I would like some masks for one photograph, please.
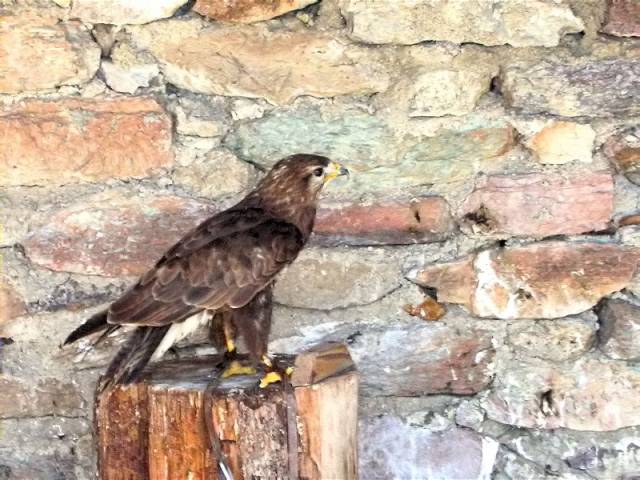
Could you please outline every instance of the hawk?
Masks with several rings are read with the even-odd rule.
[[[319,194],[324,186],[337,177],[349,173],[347,169],[323,156],[307,154],[295,154],[278,161],[250,193],[236,205],[209,218],[188,233],[164,254],[155,265],[118,299],[74,330],[63,343],[68,345],[86,336],[100,333],[93,346],[123,326],[136,327],[110,363],[98,386],[99,392],[117,383],[129,383],[136,379],[148,362],[160,358],[171,346],[201,325],[209,322],[211,339],[218,348],[225,350],[228,358],[234,358],[238,334],[243,337],[253,366],[264,365],[267,372],[260,386],[282,379],[267,355],[272,309],[272,289],[278,273],[296,258],[309,239],[314,223]],[[223,376],[255,372],[254,367],[243,367],[238,361],[231,361]]]

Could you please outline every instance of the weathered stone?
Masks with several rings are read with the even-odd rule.
[[[446,313],[445,307],[430,296],[426,296],[424,300],[419,305],[405,304],[402,309],[412,316],[427,321],[436,321],[443,317]]]
[[[408,425],[396,416],[367,417],[360,422],[360,433],[359,476],[364,479],[371,480],[431,478],[436,479],[478,480],[490,478],[499,444],[496,441],[465,429],[453,428],[440,432],[432,432],[424,428]],[[465,452],[462,457],[459,452]]]
[[[437,322],[422,322],[414,321],[405,326],[399,327],[387,327],[382,331],[370,331],[359,336],[350,345],[350,351],[361,374],[361,388],[365,394],[376,396],[420,396],[430,394],[447,394],[470,395],[485,389],[491,381],[492,373],[490,365],[494,356],[490,332],[472,328],[463,330]]]
[[[347,22],[350,36],[356,40],[376,44],[386,43],[413,44],[431,40],[459,43],[477,43],[487,45],[509,44],[516,47],[537,46],[555,47],[563,34],[580,32],[584,27],[582,21],[574,16],[568,6],[549,1],[531,0],[501,0],[490,2],[475,0],[464,2],[444,0],[420,0],[393,2],[384,2],[376,0],[339,0],[341,11]]]
[[[213,199],[226,197],[238,194],[247,189],[254,181],[256,177],[255,169],[248,163],[240,160],[228,151],[222,150],[216,150],[209,152],[202,160],[197,160],[189,165],[176,168],[173,173],[174,183],[202,197]]]
[[[459,261],[428,266],[414,274],[417,284],[438,289],[438,301],[464,304],[475,316],[506,319],[527,318],[555,318],[579,313],[590,309],[604,296],[624,288],[632,281],[640,255],[640,251],[636,248],[604,243],[543,242],[530,245],[482,251]]]
[[[383,120],[355,109],[338,110],[329,112],[322,112],[316,108],[302,108],[294,110],[277,110],[253,121],[240,124],[225,138],[224,143],[242,158],[269,168],[280,159],[296,152],[301,152],[321,154],[344,163],[351,169],[361,170],[372,164],[396,163],[388,147],[394,143],[392,134]]]
[[[149,86],[152,79],[159,75],[159,68],[152,57],[147,54],[145,55],[135,51],[128,42],[119,42],[111,52],[111,60],[103,60],[101,64],[101,71],[107,85],[113,90],[123,93],[128,93],[132,94],[136,92],[138,88]]]
[[[350,190],[375,193],[379,191],[396,192],[401,188],[434,184],[443,184],[468,180],[480,171],[487,172],[495,171],[502,163],[505,155],[515,144],[513,128],[481,128],[463,132],[445,131],[434,137],[424,137],[408,147],[398,163],[390,165],[380,164],[369,164],[367,168],[354,174],[349,186]]]
[[[275,287],[274,296],[275,301],[281,304],[294,307],[327,310],[372,303],[394,290],[400,285],[399,268],[383,251],[352,251],[317,249],[305,249],[291,266],[286,269],[279,277]]]
[[[110,2],[107,9],[102,0],[74,0],[70,16],[73,18],[78,18],[86,23],[109,24],[121,25],[126,24],[144,24],[160,19],[170,17],[183,5],[189,0],[156,0],[149,2],[138,0],[114,0]]]
[[[171,121],[160,105],[154,100],[147,98],[90,99],[68,98],[56,101],[26,100],[0,111],[0,185],[44,185],[106,180],[112,178],[142,177],[150,174],[153,170],[170,164],[174,158],[171,152]]]
[[[443,69],[425,72],[411,79],[408,86],[409,102],[409,117],[429,117],[449,115],[463,115],[473,111],[480,97],[490,89],[491,77],[482,71],[464,70],[451,70]]]
[[[31,233],[24,243],[26,253],[32,263],[54,270],[108,276],[137,275],[146,271],[161,254],[183,235],[214,211],[212,206],[170,195],[153,196],[144,194],[133,197],[125,191],[110,190],[84,199],[73,205],[53,213],[45,224],[35,225]]]
[[[474,190],[463,203],[460,210],[461,224],[467,232],[502,236],[522,236],[543,237],[562,234],[577,234],[592,231],[603,230],[609,226],[614,208],[614,186],[611,174],[607,172],[587,172],[567,177],[563,175],[536,173],[531,174],[483,176],[477,182]]]
[[[620,362],[584,358],[560,368],[556,363],[549,364],[538,361],[534,364],[520,363],[517,369],[506,369],[497,376],[492,391],[483,403],[489,418],[499,422],[520,427],[549,429],[564,428],[577,430],[608,431],[640,424],[640,399],[635,393],[640,386],[640,373],[635,366]]]
[[[548,320],[532,322],[519,322],[508,326],[508,342],[517,353],[534,358],[540,358],[556,362],[560,362],[577,358],[589,351],[595,342],[595,324],[575,319],[560,320]]]
[[[58,415],[68,416],[81,414],[83,409],[86,405],[76,387],[70,383],[65,383],[57,379],[49,378],[36,381],[28,381],[10,376],[4,375],[0,379],[0,418],[31,417],[39,416]]]
[[[251,23],[270,19],[284,14],[291,11],[303,8],[319,0],[271,0],[267,2],[260,0],[197,0],[192,10],[198,13],[214,20],[235,23]]]
[[[367,95],[386,90],[390,81],[385,68],[376,58],[377,53],[356,45],[349,44],[327,34],[311,31],[269,31],[263,25],[226,27],[214,26],[202,28],[197,24],[178,20],[153,24],[133,30],[135,40],[150,51],[158,60],[166,80],[179,87],[199,93],[262,98],[276,104],[288,103],[300,96],[332,97],[342,95]]]
[[[24,301],[16,291],[0,276],[0,326],[12,319],[26,313],[26,306]],[[3,260],[0,256],[0,262]]]
[[[51,89],[64,85],[78,85],[88,82],[94,75],[100,63],[100,48],[92,39],[86,28],[77,22],[58,22],[58,18],[40,16],[28,13],[13,16],[0,13],[0,93],[16,93]]]
[[[603,151],[608,160],[615,166],[618,171],[622,173],[632,182],[637,185],[640,185],[640,127],[632,127],[617,134],[610,137],[605,143],[603,147]]]
[[[571,122],[551,122],[532,137],[528,144],[529,148],[534,151],[540,163],[545,164],[563,164],[575,161],[586,163],[592,163],[592,154],[595,138],[595,133],[590,125],[579,124]]]
[[[640,3],[636,0],[608,0],[608,6],[605,24],[603,26],[601,31],[608,34],[625,37],[636,36],[640,36]]]
[[[608,356],[615,359],[634,360],[640,359],[640,307],[622,300],[607,299],[598,309],[598,316],[600,324],[600,328],[598,332],[599,349]]]
[[[226,121],[228,116],[226,112],[226,107],[222,98],[218,97],[213,99],[202,95],[189,94],[186,92],[177,98],[176,102],[170,106],[171,110],[176,114],[176,131],[182,135],[186,135],[202,137],[215,137],[223,135],[227,129]]]
[[[508,106],[528,114],[549,113],[569,117],[585,116],[598,117],[610,117],[620,115],[632,116],[640,114],[640,102],[635,101],[640,94],[640,59],[614,59],[612,60],[582,60],[575,63],[545,62],[533,65],[521,64],[505,68],[502,74],[502,91]]]
[[[421,197],[406,201],[389,201],[371,205],[353,204],[321,208],[318,212],[314,229],[314,238],[324,244],[340,244],[363,245],[427,243],[441,241],[452,233],[454,226],[447,203],[442,197]]]

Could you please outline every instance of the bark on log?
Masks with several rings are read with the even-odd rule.
[[[209,480],[218,478],[218,457],[210,445],[209,432],[213,431],[219,439],[225,462],[231,469],[234,480],[271,479],[357,479],[357,421],[358,377],[346,347],[336,344],[327,344],[296,356],[278,359],[281,364],[296,364],[289,388],[281,383],[273,384],[265,389],[257,389],[259,376],[234,377],[211,384],[217,374],[215,368],[219,358],[213,357],[164,362],[155,366],[136,384],[118,387],[103,394],[96,403],[96,422],[100,479],[106,480]]]

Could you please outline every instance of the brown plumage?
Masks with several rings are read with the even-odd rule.
[[[128,383],[135,379],[152,357],[156,358],[191,329],[212,317],[212,338],[219,347],[222,341],[221,331],[224,325],[242,335],[253,359],[258,361],[266,352],[271,320],[271,291],[276,275],[296,258],[310,236],[315,218],[318,195],[323,185],[337,176],[349,172],[325,157],[315,155],[297,154],[279,161],[249,194],[236,205],[207,219],[168,250],[157,263],[128,290],[105,310],[93,316],[68,336],[65,345],[93,333],[102,332],[96,343],[123,325],[133,325],[137,327],[110,365],[99,386],[99,391],[115,383]],[[210,313],[210,317],[200,318],[193,316],[202,312]]]

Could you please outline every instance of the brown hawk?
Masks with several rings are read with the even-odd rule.
[[[323,156],[307,154],[296,154],[280,160],[245,198],[234,206],[207,219],[187,234],[163,255],[157,263],[117,300],[73,331],[65,341],[65,346],[91,334],[101,333],[94,345],[124,325],[136,327],[110,364],[98,387],[99,392],[116,383],[128,383],[135,380],[149,361],[159,358],[176,342],[205,322],[210,323],[213,343],[230,353],[235,351],[236,333],[242,336],[254,364],[264,363],[268,372],[262,385],[280,379],[266,353],[271,322],[272,288],[277,274],[295,259],[310,237],[316,214],[316,207],[320,191],[329,181],[348,172],[345,168]],[[235,361],[225,374],[244,373],[244,369]]]

